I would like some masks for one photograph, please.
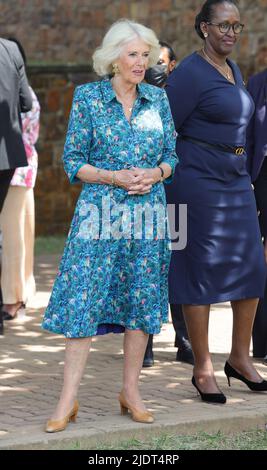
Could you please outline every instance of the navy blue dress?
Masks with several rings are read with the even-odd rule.
[[[237,84],[232,84],[196,52],[184,59],[170,77],[166,88],[178,136],[176,149],[181,163],[176,168],[174,180],[170,185],[166,186],[167,202],[176,205],[176,217],[178,221],[178,204],[187,204],[188,216],[188,239],[186,249],[172,252],[169,276],[169,303],[203,305],[225,301],[262,297],[264,292],[266,269],[255,202],[250,178],[246,169],[246,153],[239,157],[234,153],[227,153],[215,148],[205,148],[195,143],[183,140],[179,136],[184,135],[210,143],[237,146],[245,146],[246,128],[254,110],[253,102],[244,85],[240,71],[236,64],[229,61]]]

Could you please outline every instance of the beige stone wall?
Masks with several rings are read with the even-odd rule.
[[[194,0],[148,0],[142,1],[98,0],[0,0],[0,37],[16,36],[23,44],[28,55],[30,81],[40,100],[42,108],[41,117],[41,132],[38,144],[39,160],[39,170],[36,188],[36,217],[38,234],[66,233],[79,190],[79,186],[70,186],[62,168],[61,159],[69,111],[74,87],[78,84],[96,79],[90,71],[90,59],[93,51],[100,43],[106,29],[116,20],[121,17],[128,17],[144,23],[154,29],[158,37],[172,44],[180,59],[201,46],[202,42],[197,36],[193,27],[195,15],[200,9],[202,1]],[[267,66],[267,0],[240,0],[241,17],[246,26],[245,30],[235,52],[234,58],[240,66],[245,78]]]

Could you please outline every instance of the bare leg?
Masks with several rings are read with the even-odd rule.
[[[124,359],[123,382],[123,392],[126,399],[133,407],[141,411],[145,411],[146,409],[142,401],[139,390],[139,378],[143,362],[145,352],[149,336],[140,330],[134,330],[134,331],[126,329],[124,337]]]
[[[208,339],[209,314],[210,310],[210,305],[197,306],[189,305],[183,305],[184,315],[195,361],[193,372],[197,385],[203,393],[220,393],[214,375],[213,367],[209,350]]]
[[[57,407],[51,418],[52,420],[56,420],[64,418],[69,413],[73,406],[84,370],[90,349],[92,338],[88,337],[89,338],[71,339],[66,339],[65,361],[64,372],[64,379],[63,386]]]
[[[263,380],[254,367],[249,355],[249,351],[254,320],[259,299],[245,299],[231,302],[233,313],[233,323],[232,346],[231,352],[229,358],[230,365],[249,380],[256,382],[260,382]]]

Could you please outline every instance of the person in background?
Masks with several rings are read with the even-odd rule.
[[[23,60],[16,44],[0,37],[0,127],[1,131],[0,150],[0,213],[1,213],[11,180],[13,176],[15,168],[27,165],[27,159],[23,142],[21,130],[21,123],[20,110],[26,112],[30,110],[32,106],[32,99],[27,79]],[[2,314],[0,310],[0,335],[4,330]],[[2,304],[2,297],[0,291],[0,304]]]
[[[162,88],[164,88],[169,75],[174,69],[177,63],[177,59],[173,49],[170,45],[163,41],[159,41],[160,47],[160,52],[159,59],[157,63],[154,67],[149,68],[146,72],[145,77],[145,81],[150,84]]]
[[[250,174],[254,188],[254,192],[259,213],[259,221],[264,244],[266,261],[267,263],[267,68],[265,70],[253,76],[249,79],[247,88],[252,97],[255,104],[255,111],[247,130],[247,144],[246,148],[248,157],[247,160],[247,167]],[[264,358],[264,362],[267,363],[267,282],[265,288],[264,298],[260,299],[256,314],[253,330],[253,357]]]
[[[160,54],[159,59],[156,65],[146,71],[145,78],[146,82],[152,85],[159,87],[164,88],[167,80],[171,72],[175,69],[177,62],[177,58],[175,52],[169,44],[163,41],[160,41]],[[181,305],[177,304],[170,304],[170,308],[172,317],[172,320],[176,335],[175,340],[175,345],[178,349],[176,355],[176,361],[183,362],[193,365],[194,361],[192,350],[185,322]],[[143,367],[152,367],[154,363],[153,342],[153,335],[149,335],[148,343],[146,349],[143,363]]]
[[[34,195],[33,190],[37,174],[38,158],[35,146],[39,133],[40,106],[37,98],[31,87],[30,88],[32,103],[32,107],[30,111],[21,114],[22,126],[22,136],[26,154],[28,166],[16,168],[15,172],[11,181],[0,218],[0,228],[2,232],[2,262],[1,285],[3,299],[2,314],[4,320],[11,320],[15,319],[19,310],[35,293],[35,282],[33,274],[34,244]],[[9,40],[16,44],[26,66],[26,57],[24,49],[18,40],[9,37]]]

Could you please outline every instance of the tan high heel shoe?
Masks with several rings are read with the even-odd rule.
[[[79,404],[77,400],[75,400],[74,405],[70,413],[62,419],[58,420],[49,420],[47,421],[45,431],[49,433],[52,433],[62,431],[66,428],[69,422],[74,422],[76,421],[77,413],[78,415]]]
[[[130,405],[126,400],[122,392],[121,392],[118,398],[119,400],[121,411],[121,415],[126,415],[130,410],[131,416],[131,417],[134,421],[144,423],[153,423],[154,421],[154,417],[152,413],[147,410],[146,411],[142,411],[135,408]]]

